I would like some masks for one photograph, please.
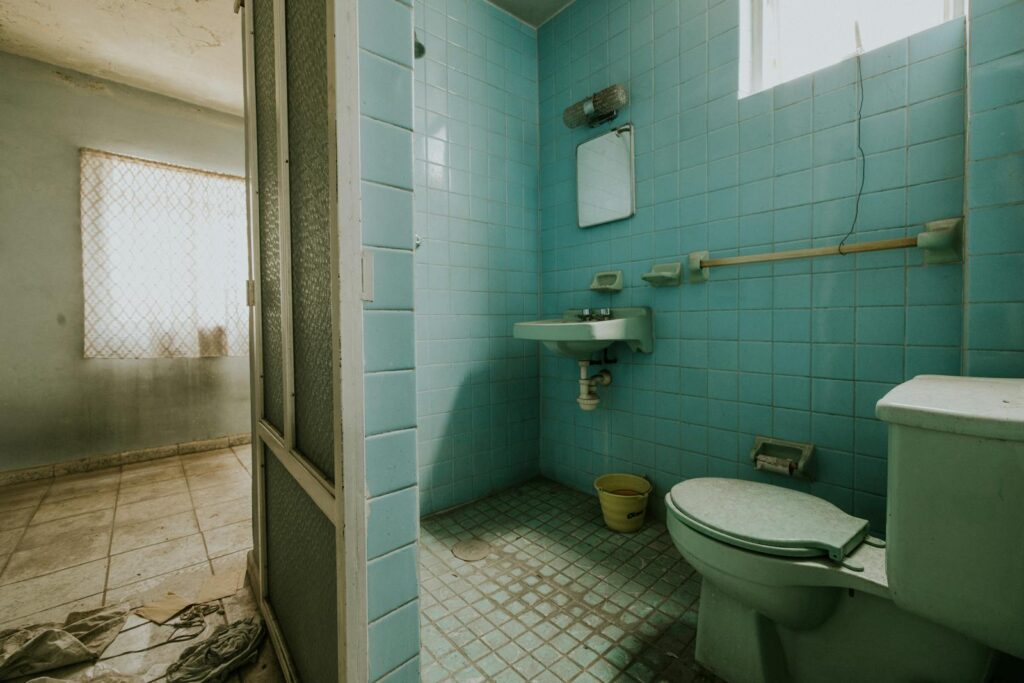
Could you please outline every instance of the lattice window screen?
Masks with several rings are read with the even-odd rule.
[[[248,317],[245,292],[247,273],[245,179],[85,149],[81,150],[81,211],[85,313],[84,356],[104,358],[196,357],[245,355],[248,351]]]

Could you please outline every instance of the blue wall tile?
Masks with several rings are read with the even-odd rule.
[[[369,631],[369,671],[371,680],[378,680],[404,664],[417,655],[408,655],[407,643],[419,643],[419,602],[414,601],[371,624]],[[410,672],[396,680],[409,680]]]
[[[368,495],[372,497],[406,488],[417,484],[417,468],[416,435],[415,430],[411,429],[369,437],[365,443],[366,477]]]
[[[415,400],[415,373],[411,371],[372,373],[365,376],[365,432],[370,435],[416,427]]]
[[[412,544],[372,560],[368,564],[368,615],[371,622],[415,599],[418,593],[417,545]]]
[[[564,177],[546,187],[539,187],[538,72],[536,31],[482,0],[447,3],[448,22],[433,21],[435,3],[421,2],[415,5],[416,32],[427,48],[425,56],[415,62],[415,229],[423,244],[415,251],[417,408],[422,514],[470,501],[538,473],[539,396],[537,344],[511,339],[513,322],[539,318],[540,247],[538,237],[538,196],[548,191],[561,198],[575,192],[570,178]],[[678,83],[678,59],[657,68],[656,81]],[[596,24],[588,35],[604,47],[614,40]],[[660,209],[656,219],[675,227],[679,217]],[[675,172],[675,150],[658,159]],[[659,129],[664,136],[678,136],[679,123]],[[678,100],[662,104],[678,115]],[[589,283],[591,271],[579,275]]]
[[[415,486],[406,489],[374,498],[369,502],[367,514],[367,557],[371,560],[416,542],[418,537],[418,527],[416,491]]]

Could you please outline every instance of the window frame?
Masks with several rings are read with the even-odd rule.
[[[838,62],[820,65],[811,70],[788,79],[765,86],[765,57],[773,53],[774,43],[768,34],[772,27],[775,37],[779,32],[780,12],[765,10],[779,4],[782,0],[740,0],[739,71],[738,99],[749,97],[829,67]],[[944,14],[943,23],[965,16],[968,0],[944,0]],[[856,49],[843,59],[851,58],[862,53],[863,49]],[[774,20],[775,26],[767,27],[765,22]],[[749,31],[743,32],[744,25],[749,26]]]

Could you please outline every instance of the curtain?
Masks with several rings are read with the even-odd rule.
[[[248,354],[246,295],[247,266],[245,186],[242,178],[83,149],[81,153],[81,220],[83,247],[84,319],[84,355],[88,358],[135,358],[232,356]]]

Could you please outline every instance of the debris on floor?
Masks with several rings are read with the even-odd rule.
[[[193,599],[183,597],[174,592],[168,592],[162,597],[145,603],[133,611],[138,615],[154,623],[162,625],[181,612],[192,605],[208,603],[235,595],[242,587],[244,582],[244,576],[239,569],[207,577],[201,586],[195,593],[197,597]]]
[[[262,623],[258,618],[253,617],[248,619],[217,627],[210,636],[203,641],[186,649],[177,660],[168,667],[166,677],[167,683],[220,683],[232,672],[244,665],[251,663],[256,659],[265,633]]]
[[[71,612],[62,623],[48,623],[34,624],[0,631],[0,681],[13,679],[98,659],[119,634],[127,618],[127,610],[123,607],[108,607],[81,612]]]
[[[81,620],[81,615],[116,613],[121,618],[104,631],[108,638],[96,655],[70,657],[81,652],[81,647],[64,652],[62,640],[51,647],[63,658],[47,668],[0,669],[0,681],[15,679],[32,683],[141,683],[165,679],[172,683],[219,683],[223,681],[277,683],[283,679],[259,616],[256,603],[242,573],[229,571],[214,577],[197,577],[183,584],[179,576],[131,598],[125,604],[68,616]],[[0,664],[16,666],[20,660],[2,659],[11,649],[3,638],[10,633],[32,633],[35,625],[0,631]],[[198,602],[200,596],[220,596],[206,602]],[[31,642],[23,635],[9,643]],[[40,626],[65,628],[65,624],[45,624]]]
[[[718,681],[694,661],[695,629],[700,578],[675,549],[663,525],[649,518],[640,530],[628,535],[607,530],[594,497],[539,479],[448,512],[422,519],[420,540],[421,674],[425,683],[459,680],[497,680],[559,683],[563,681]],[[452,554],[453,547],[472,538],[490,544],[490,552],[483,560],[468,562]]]
[[[137,615],[154,623],[162,625],[194,603],[172,592],[168,592],[163,598],[145,604],[134,611]]]

